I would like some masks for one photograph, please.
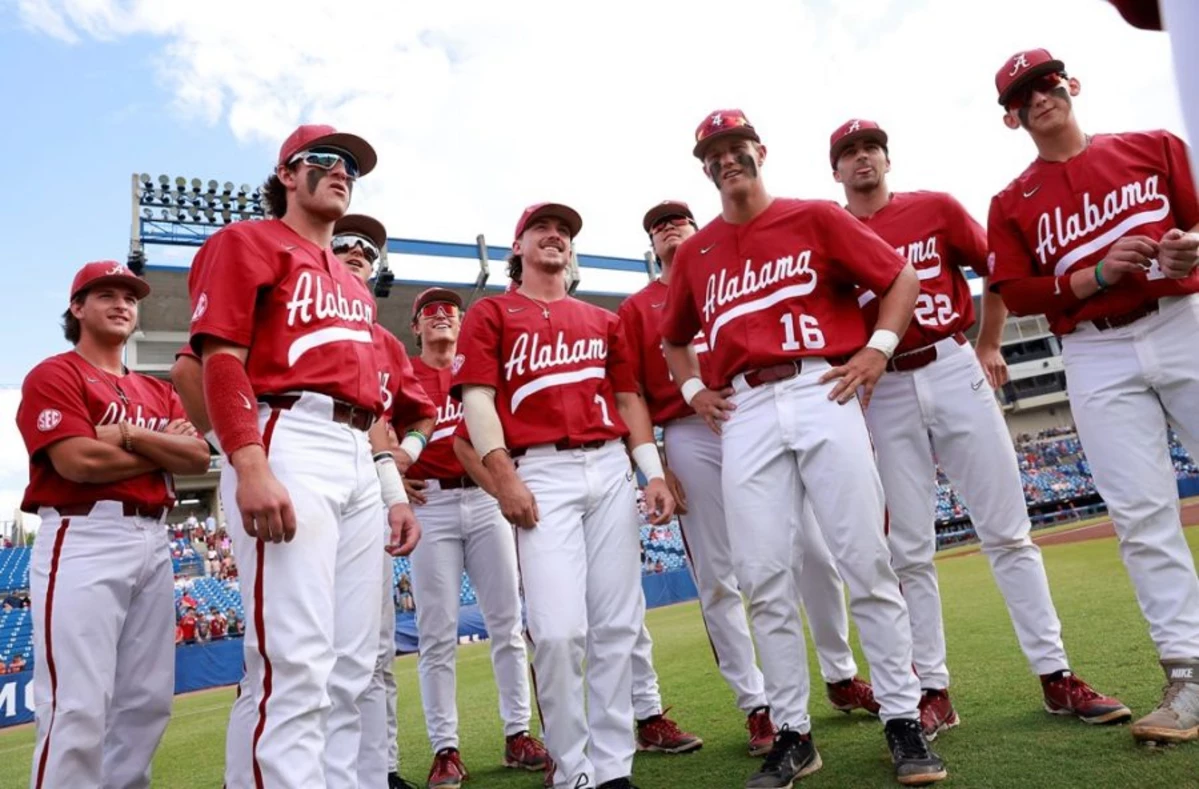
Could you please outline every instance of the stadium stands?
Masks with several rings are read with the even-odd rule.
[[[27,664],[32,665],[33,638],[32,629],[32,618],[28,609],[18,609],[8,612],[0,612],[0,660],[7,666],[15,656],[20,655],[26,660]]]
[[[0,593],[5,593],[16,590],[27,589],[29,585],[29,574],[30,548],[26,547],[16,547],[5,549],[0,549]]]

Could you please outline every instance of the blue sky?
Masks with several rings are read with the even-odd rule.
[[[208,0],[202,4],[157,0],[0,0],[0,89],[7,121],[0,129],[9,183],[0,217],[6,276],[0,323],[0,520],[6,519],[25,481],[26,457],[12,423],[20,382],[34,363],[66,347],[57,326],[74,270],[91,259],[126,257],[130,220],[130,175],[136,171],[257,184],[266,174],[281,140],[300,122],[324,122],[365,135],[380,152],[380,167],[355,188],[353,210],[381,217],[393,237],[472,243],[478,233],[503,246],[523,206],[549,199],[571,203],[585,218],[578,251],[637,259],[646,248],[639,217],[664,198],[687,200],[703,221],[718,212],[718,200],[689,153],[695,124],[715,108],[742,107],[767,143],[766,181],[774,194],[841,200],[827,161],[829,133],[850,117],[878,120],[891,135],[891,188],[948,190],[982,221],[990,198],[1034,157],[1026,134],[1004,130],[992,83],[996,69],[1016,51],[1047,46],[1083,83],[1076,111],[1088,132],[1167,128],[1182,133],[1167,38],[1128,27],[1106,0],[859,0],[650,2],[627,0],[572,5],[576,20],[566,21],[559,0],[459,0],[441,4],[372,0]],[[396,271],[400,278],[461,280],[461,274],[424,258]],[[584,272],[583,287],[601,282],[600,274]],[[151,263],[166,257],[152,248]]]

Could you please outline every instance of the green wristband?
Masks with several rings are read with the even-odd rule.
[[[1100,290],[1105,290],[1109,285],[1103,277],[1102,274],[1102,268],[1105,261],[1100,260],[1096,265],[1094,272],[1094,277]]]

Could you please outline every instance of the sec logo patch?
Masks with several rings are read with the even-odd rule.
[[[53,430],[61,423],[62,417],[61,412],[56,409],[48,408],[40,412],[36,420],[37,429],[42,432],[48,432]]]
[[[195,308],[191,317],[191,321],[194,322],[200,319],[206,312],[208,305],[208,298],[206,293],[201,293],[199,297]]]
[[[465,356],[462,354],[457,354],[453,360],[451,367],[451,372],[456,375],[462,367],[465,361]]]

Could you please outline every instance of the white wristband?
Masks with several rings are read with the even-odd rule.
[[[399,448],[404,451],[411,457],[413,463],[417,462],[424,447],[424,443],[420,439],[413,435],[406,435],[404,439],[400,442]]]
[[[648,481],[657,478],[664,479],[665,475],[658,452],[657,446],[651,442],[647,442],[634,447],[631,452],[634,461]]]
[[[381,489],[381,496],[386,508],[389,509],[396,504],[408,503],[409,501],[394,459],[390,453],[381,453],[374,458],[375,466]]]
[[[696,394],[706,388],[701,380],[697,377],[692,377],[685,381],[680,388],[683,399],[689,406]]]
[[[886,358],[890,359],[894,353],[899,343],[899,337],[895,332],[883,329],[879,329],[874,331],[866,346],[867,347],[880,351]]]

